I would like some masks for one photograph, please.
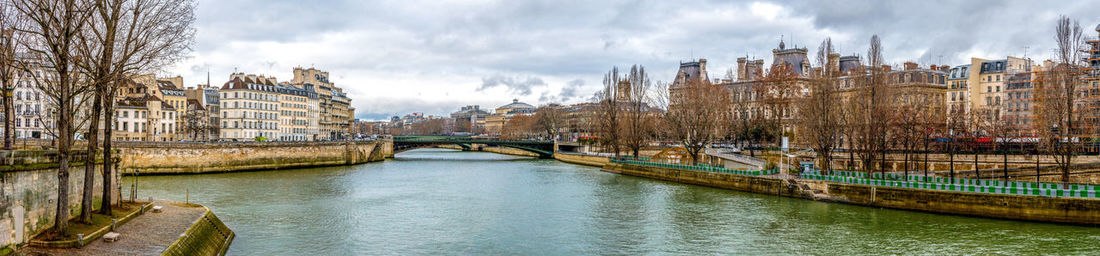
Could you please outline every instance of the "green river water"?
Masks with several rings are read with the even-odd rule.
[[[826,203],[665,182],[601,172],[597,168],[497,154],[436,149],[421,149],[398,154],[393,160],[353,166],[198,175],[146,176],[137,178],[139,196],[184,201],[189,189],[191,201],[210,207],[237,235],[228,252],[232,255],[706,255],[723,254],[750,255],[797,254],[801,255],[962,254],[1100,254],[1100,228],[952,216]],[[129,188],[134,177],[123,177],[124,187]]]

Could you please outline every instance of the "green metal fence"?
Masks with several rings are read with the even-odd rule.
[[[1082,190],[1091,191],[1100,190],[1100,185],[1082,184],[1071,184],[1067,186],[1055,183],[1041,183],[1012,181],[981,179],[974,179],[938,177],[930,177],[915,175],[909,175],[907,179],[904,174],[892,173],[887,173],[885,176],[880,173],[873,173],[871,178],[884,180],[911,181],[942,184],[975,185],[989,187],[1014,187],[1020,189],[1026,188],[1047,189]],[[866,172],[840,171],[830,171],[823,175],[832,176],[862,178],[866,177]],[[815,170],[807,173],[817,175],[822,175],[821,171]]]
[[[969,179],[955,179],[956,183],[945,183],[950,180],[939,177],[935,177],[928,182],[924,181],[925,177],[911,176],[909,180],[897,180],[875,179],[838,175],[823,175],[812,173],[803,173],[801,178],[806,179],[874,186],[934,190],[964,192],[1016,195],[1059,197],[1090,198],[1096,198],[1100,191],[1100,186],[1072,184],[1066,188],[1062,188],[1059,184],[1016,182],[1009,182],[1005,183],[1001,181]]]

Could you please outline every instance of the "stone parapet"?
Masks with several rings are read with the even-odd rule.
[[[123,174],[172,174],[205,173],[313,167],[322,166],[345,165],[384,160],[392,150],[385,147],[392,147],[392,141],[363,141],[361,142],[276,142],[250,143],[244,142],[222,143],[122,143],[118,146],[120,162],[119,169]]]

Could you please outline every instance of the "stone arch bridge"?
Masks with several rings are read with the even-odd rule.
[[[513,148],[538,154],[539,158],[552,158],[554,150],[554,141],[524,140],[514,140],[484,139],[468,137],[446,136],[393,136],[393,153],[398,153],[404,151],[420,148],[442,145],[457,145],[463,148],[463,150],[471,150],[475,144]]]

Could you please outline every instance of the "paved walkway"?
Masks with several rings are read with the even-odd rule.
[[[19,255],[158,255],[188,229],[194,221],[202,216],[205,212],[205,208],[190,206],[180,203],[155,201],[154,205],[164,206],[161,213],[155,213],[150,211],[117,228],[114,232],[120,233],[119,241],[111,243],[104,242],[102,238],[98,239],[79,249],[55,249],[26,247],[20,250]]]

